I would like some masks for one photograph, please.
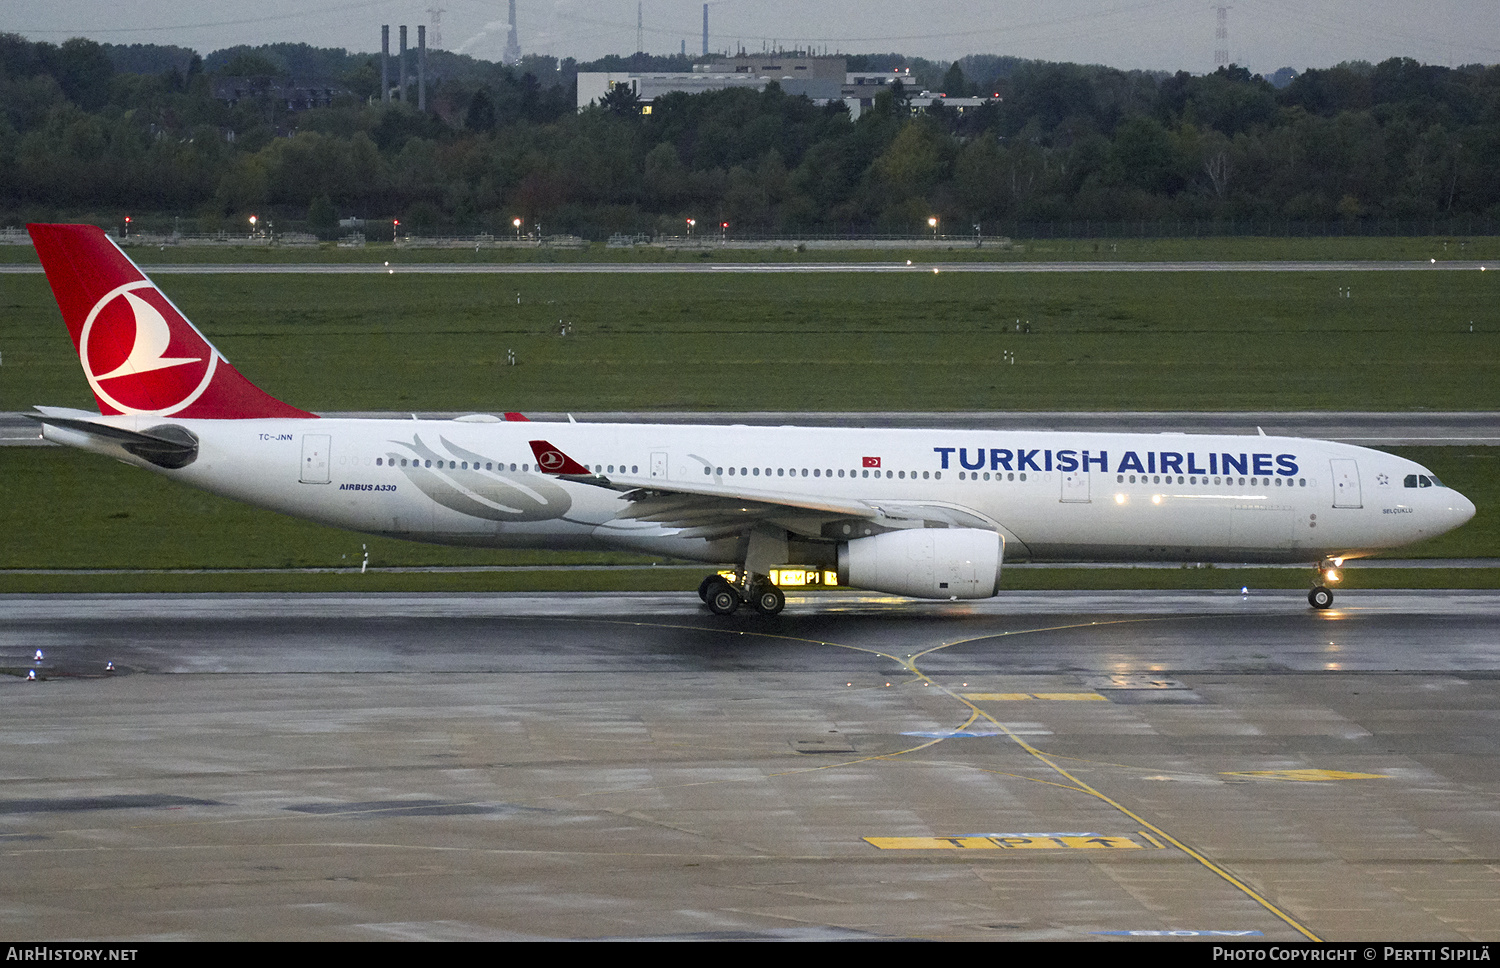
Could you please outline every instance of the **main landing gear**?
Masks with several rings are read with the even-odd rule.
[[[739,576],[733,581],[721,575],[716,574],[708,576],[700,585],[699,595],[712,612],[718,615],[731,615],[743,604],[748,604],[763,616],[775,616],[785,608],[785,597],[782,591],[766,578],[745,580],[743,576]]]
[[[1319,563],[1314,580],[1314,586],[1308,594],[1308,600],[1311,607],[1318,610],[1326,610],[1332,606],[1334,598],[1333,592],[1325,583],[1336,583],[1342,580],[1341,569],[1342,559],[1328,559]]]

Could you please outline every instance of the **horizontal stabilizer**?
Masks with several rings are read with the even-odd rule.
[[[198,455],[199,442],[196,436],[181,426],[170,424],[155,426],[143,432],[125,429],[82,417],[59,415],[55,413],[22,414],[45,425],[58,427],[116,443],[129,453],[160,467],[176,469],[192,463]]]

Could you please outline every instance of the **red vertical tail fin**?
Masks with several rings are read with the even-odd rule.
[[[276,418],[308,418],[316,416],[273,398],[241,376],[99,227],[84,225],[32,225],[27,226],[102,414],[138,414],[223,419]]]

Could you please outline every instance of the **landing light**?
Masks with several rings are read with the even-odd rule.
[[[1333,582],[1337,582],[1341,581],[1341,574],[1337,569],[1329,568],[1324,571],[1323,576],[1326,581]]]
[[[1162,495],[1158,494],[1152,496],[1152,503],[1158,505],[1162,503]]]
[[[1115,503],[1122,505],[1126,502],[1126,495],[1122,493],[1118,493],[1114,495]]]

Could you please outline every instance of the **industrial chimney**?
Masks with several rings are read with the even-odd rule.
[[[381,67],[381,88],[382,102],[389,103],[390,99],[390,90],[388,68],[390,37],[389,25],[383,25],[381,30],[382,42]]]
[[[426,49],[426,25],[419,25],[417,29],[418,41],[418,63],[417,67],[418,75],[418,111],[425,111],[426,107],[425,100],[425,71]]]

